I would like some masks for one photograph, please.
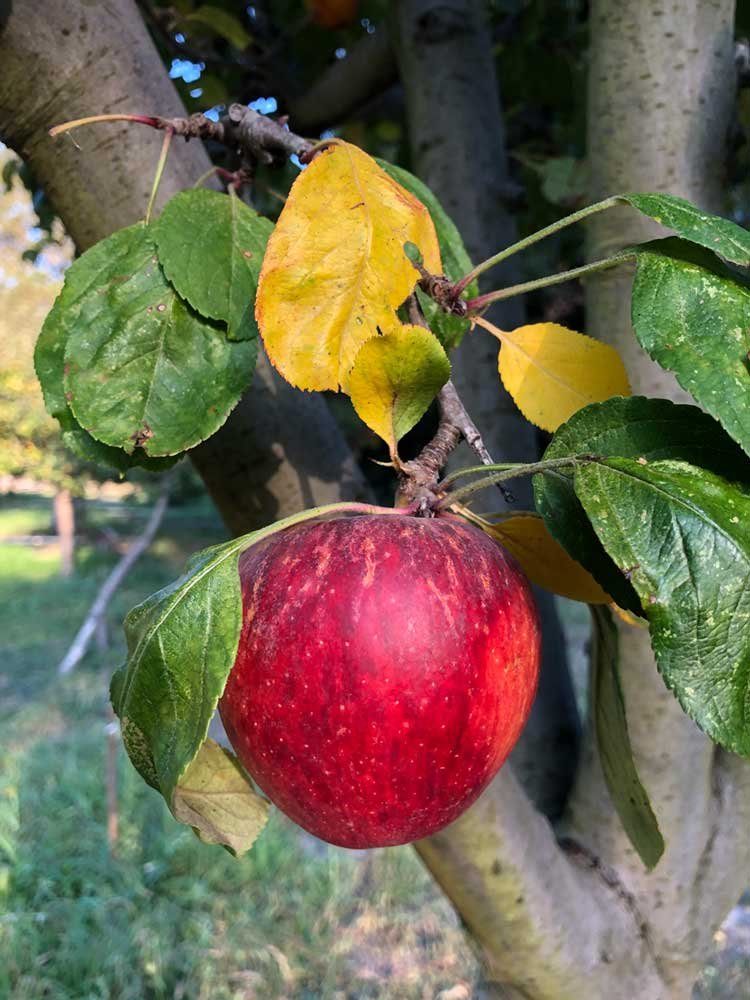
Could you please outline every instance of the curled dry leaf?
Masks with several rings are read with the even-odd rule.
[[[202,842],[225,845],[236,856],[248,851],[265,825],[269,812],[269,803],[256,793],[234,755],[212,740],[206,739],[176,786],[171,805],[172,812],[177,820],[191,826]]]

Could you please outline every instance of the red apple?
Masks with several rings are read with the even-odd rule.
[[[300,826],[330,843],[352,848],[402,844],[432,834],[458,817],[479,795],[508,756],[526,722],[537,686],[541,634],[530,586],[511,556],[476,528],[455,517],[424,518],[395,514],[358,516],[303,524],[271,536],[267,543],[244,553],[240,561],[245,619],[235,663],[219,706],[227,734],[242,764],[270,799]]]

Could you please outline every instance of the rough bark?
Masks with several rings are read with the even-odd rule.
[[[710,953],[713,931],[734,902],[750,868],[750,844],[744,834],[750,814],[750,766],[716,749],[684,715],[658,675],[646,632],[621,625],[622,673],[631,737],[640,773],[648,790],[667,843],[666,855],[649,876],[630,849],[608,799],[590,733],[587,738],[569,815],[570,832],[605,865],[614,869],[643,914],[652,948],[658,956],[667,996],[687,997],[696,974]],[[729,0],[686,0],[668,5],[595,0],[592,6],[588,141],[593,201],[617,191],[660,190],[686,197],[708,210],[725,211],[721,195],[725,149],[734,96],[733,43],[733,3]],[[673,379],[654,365],[637,346],[628,321],[631,274],[622,269],[592,278],[587,285],[587,330],[616,346],[626,360],[634,392],[683,398]],[[593,260],[621,245],[658,236],[658,227],[630,211],[603,214],[590,223],[588,252]]]
[[[404,90],[414,171],[433,189],[450,215],[457,221],[470,256],[479,262],[517,238],[514,220],[504,204],[510,187],[503,121],[489,35],[484,20],[484,5],[474,0],[403,0],[393,6],[392,33]],[[537,805],[549,815],[559,814],[574,770],[578,725],[567,667],[564,640],[551,595],[536,591],[545,633],[542,680],[532,716],[511,761]],[[497,376],[497,348],[493,339],[477,329],[452,356],[453,380],[495,461],[524,461],[537,457],[536,433],[515,408]],[[519,299],[498,304],[491,316],[500,327],[512,328],[523,323],[523,304]],[[518,281],[516,261],[511,259],[488,274],[489,288]],[[531,508],[530,483],[521,480],[512,486],[519,507]]]
[[[56,123],[97,113],[138,112],[180,117],[186,112],[151,40],[133,0],[96,5],[79,0],[60,0],[41,9],[31,0],[16,0],[0,9],[0,137],[28,162],[80,251],[114,231],[144,216],[162,137],[148,128],[111,123],[94,125],[53,141],[46,130]],[[193,451],[194,460],[228,525],[236,532],[249,530],[285,512],[362,495],[365,487],[321,396],[304,396],[279,382],[266,361],[260,361],[252,389],[213,440]],[[158,204],[194,182],[211,165],[201,143],[175,143],[162,181]]]

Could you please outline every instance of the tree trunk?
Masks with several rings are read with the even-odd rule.
[[[60,554],[60,572],[62,577],[70,577],[74,571],[75,539],[75,513],[73,499],[69,490],[61,488],[55,496],[53,503],[55,528],[58,538]]]
[[[712,933],[737,898],[750,870],[750,844],[744,834],[750,813],[750,766],[714,747],[686,717],[659,677],[646,631],[621,625],[622,676],[631,737],[640,774],[648,791],[667,844],[665,855],[651,876],[645,872],[632,851],[611,808],[589,731],[568,818],[571,833],[606,866],[613,869],[641,912],[670,997],[689,996],[691,985],[712,949]],[[735,91],[732,0],[684,0],[668,5],[597,0],[592,4],[588,140],[592,202],[620,191],[665,191],[688,198],[707,210],[727,211],[722,194],[726,149]],[[587,282],[587,331],[616,346],[626,361],[634,392],[680,399],[687,398],[674,379],[651,362],[637,344],[629,323],[631,269],[621,268]],[[592,218],[588,233],[588,253],[592,260],[624,245],[663,235],[658,225],[625,208]]]
[[[750,816],[750,769],[740,760],[715,749],[681,711],[656,672],[646,632],[622,628],[623,674],[635,753],[668,843],[666,855],[654,873],[648,876],[627,842],[604,785],[592,737],[589,731],[566,821],[576,851],[562,860],[549,832],[545,834],[506,769],[470,812],[445,831],[420,845],[420,852],[481,948],[492,995],[558,1000],[570,997],[664,1000],[689,996],[694,978],[711,951],[712,933],[739,893],[738,870],[747,874],[750,846],[742,835]],[[710,208],[719,208],[722,160],[733,96],[732,3],[680,1],[666,10],[645,2],[626,4],[597,0],[592,11],[592,64],[589,88],[589,142],[593,201],[620,190],[671,190]],[[496,105],[494,95],[478,96],[478,82],[492,70],[468,43],[476,28],[475,5],[465,3],[433,4],[409,0],[398,5],[402,62],[416,167],[461,223],[471,252],[481,257],[513,237],[507,220],[495,221],[503,172],[502,135],[496,127],[491,166],[482,157],[488,131],[486,110]],[[616,344],[627,361],[636,391],[676,397],[675,382],[642,357],[628,324],[630,275],[620,270],[599,277],[588,285],[589,331]],[[658,227],[624,211],[599,216],[591,223],[590,257],[654,236]],[[490,248],[479,240],[467,202],[489,188],[476,172],[499,163],[494,199],[482,200],[480,226],[493,219],[495,238]],[[576,912],[580,882],[565,883],[571,866],[590,879],[587,910]],[[455,101],[460,92],[469,93],[477,115]],[[522,848],[509,813],[522,819]],[[454,45],[460,53],[454,62],[446,55]],[[440,88],[444,75],[452,77],[451,87]]]
[[[392,35],[404,88],[414,170],[439,197],[448,214],[457,221],[470,256],[477,263],[518,238],[515,224],[505,205],[510,185],[502,115],[490,39],[484,19],[484,5],[474,0],[402,0],[393,6]],[[579,725],[567,665],[565,643],[552,596],[538,589],[536,594],[544,629],[544,659],[539,692],[528,724],[510,760],[536,805],[550,816],[559,816],[574,772]],[[477,329],[452,356],[453,381],[496,461],[530,461],[538,456],[536,431],[521,415],[500,382],[497,370],[497,345],[494,338]],[[502,328],[513,328],[523,323],[523,301],[516,299],[497,304],[490,316]],[[486,279],[490,288],[517,282],[516,260],[511,259],[491,271]],[[514,482],[513,491],[520,508],[532,508],[529,480]],[[464,465],[476,462],[464,449]]]
[[[16,0],[0,17],[0,137],[28,162],[81,252],[122,226],[130,225],[144,215],[163,137],[147,128],[119,123],[98,124],[76,131],[74,143],[68,135],[52,140],[46,130],[56,123],[97,113],[138,112],[175,116],[186,114],[133,0],[94,5],[80,0],[63,0],[45,5],[43,16],[34,0]],[[277,379],[265,358],[260,359],[253,386],[218,434],[190,453],[229,527],[235,532],[247,531],[309,505],[363,497],[366,486],[322,397],[297,392]],[[158,205],[193,183],[211,164],[201,143],[193,142],[173,148],[161,184]]]

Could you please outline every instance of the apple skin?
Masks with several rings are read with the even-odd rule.
[[[530,586],[513,558],[480,530],[451,515],[428,519],[393,513],[310,522],[282,531],[240,557],[244,620],[237,657],[219,706],[228,737],[242,764],[274,804],[306,830],[337,846],[364,848],[402,844],[428,836],[457,818],[479,795],[502,765],[525,725],[536,690],[540,655],[540,627]]]

